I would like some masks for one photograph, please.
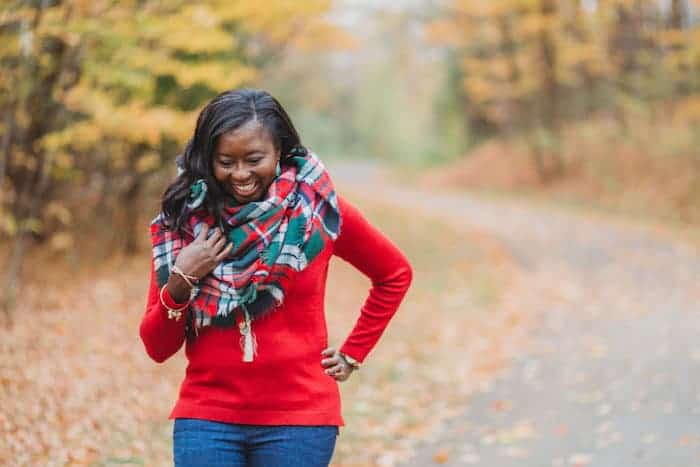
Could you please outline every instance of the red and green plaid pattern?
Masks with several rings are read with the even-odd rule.
[[[283,302],[286,290],[295,273],[304,269],[330,241],[335,241],[340,231],[341,219],[336,196],[330,177],[320,159],[310,152],[305,156],[296,156],[288,158],[280,175],[272,182],[265,200],[238,205],[234,201],[225,208],[224,220],[230,228],[227,239],[234,244],[230,255],[208,275],[200,280],[190,305],[197,328],[208,325],[230,326],[234,323],[236,310],[243,307],[253,319],[269,311]],[[159,284],[161,288],[167,281],[178,252],[198,235],[206,222],[212,229],[215,224],[214,218],[202,205],[206,195],[206,184],[201,180],[194,183],[189,205],[193,212],[182,233],[164,228],[162,212],[151,224],[154,266]]]

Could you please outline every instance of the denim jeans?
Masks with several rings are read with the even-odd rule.
[[[173,436],[173,448],[175,467],[182,467],[239,467],[327,467],[333,454],[339,427],[334,426],[274,426],[230,424],[197,419],[177,418],[174,423]]]

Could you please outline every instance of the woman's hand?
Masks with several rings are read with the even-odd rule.
[[[325,369],[325,373],[332,377],[338,381],[343,381],[347,380],[353,371],[353,367],[347,363],[343,357],[332,346],[322,351],[322,356],[327,358],[321,359],[321,364]]]
[[[215,228],[213,233],[208,239],[209,226],[205,224],[197,237],[189,244],[181,249],[176,259],[175,264],[183,273],[200,279],[210,273],[231,251],[233,243],[226,244],[227,240],[219,228]],[[177,274],[171,274],[167,285],[169,294],[176,302],[181,303],[186,302],[190,292],[188,284]]]
[[[178,268],[186,274],[194,276],[200,279],[210,273],[229,253],[233,247],[233,243],[226,244],[227,240],[219,228],[215,228],[213,233],[208,239],[209,226],[205,224],[197,237],[180,251],[176,259],[175,264]]]

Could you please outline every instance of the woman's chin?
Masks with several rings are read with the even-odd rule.
[[[261,201],[263,197],[263,193],[261,189],[257,189],[257,190],[249,195],[243,195],[236,192],[228,192],[234,198],[237,203],[242,204],[257,201]]]

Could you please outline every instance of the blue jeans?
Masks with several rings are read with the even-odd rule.
[[[339,428],[335,426],[275,426],[231,424],[198,419],[178,418],[174,421],[173,440],[174,463],[176,467],[298,467],[327,467],[332,456]]]

